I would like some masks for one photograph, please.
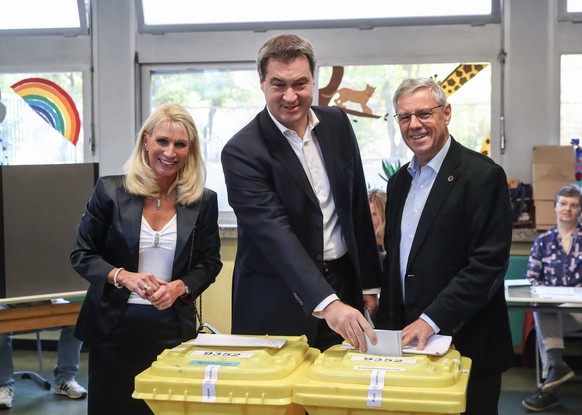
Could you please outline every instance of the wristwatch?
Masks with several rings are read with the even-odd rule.
[[[184,295],[189,295],[191,294],[191,290],[185,283],[185,291]]]

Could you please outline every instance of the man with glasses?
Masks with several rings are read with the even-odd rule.
[[[386,256],[383,268],[384,274],[377,320],[378,328],[402,329],[402,346],[415,342],[423,349],[428,338],[436,333],[453,336],[453,344],[462,355],[472,359],[472,368],[468,386],[466,414],[496,415],[501,385],[501,373],[512,365],[513,351],[503,282],[509,258],[511,239],[510,201],[506,176],[502,168],[487,157],[464,147],[452,138],[447,129],[453,112],[440,85],[428,78],[405,79],[396,91],[393,101],[403,140],[414,154],[411,161],[393,175],[388,182],[385,239]]]
[[[582,225],[578,222],[582,209],[582,195],[577,185],[566,185],[556,192],[554,203],[557,225],[548,231],[537,236],[532,246],[525,275],[533,286],[552,286],[575,287],[582,286]],[[542,377],[544,381],[537,392],[522,401],[524,407],[533,411],[541,411],[557,405],[559,399],[555,392],[555,388],[575,376],[574,372],[563,359],[564,333],[574,332],[582,330],[582,313],[550,312],[534,312],[537,343],[542,363]]]

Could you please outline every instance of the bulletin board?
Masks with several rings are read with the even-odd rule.
[[[78,223],[98,177],[98,165],[94,163],[74,164],[13,166],[1,166],[0,171],[0,298],[4,298],[59,293],[84,290],[88,289],[88,283],[73,270],[69,257],[74,241]]]

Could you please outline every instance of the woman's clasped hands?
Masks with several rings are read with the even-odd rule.
[[[158,279],[151,273],[133,273],[124,270],[123,275],[119,275],[118,282],[122,285],[142,298],[149,301],[159,310],[163,310],[171,307],[175,300],[184,293],[184,289],[179,286],[184,284],[179,280],[168,282]]]

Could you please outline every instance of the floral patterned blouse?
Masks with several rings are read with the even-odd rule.
[[[578,228],[572,235],[572,240],[569,252],[564,251],[564,248],[556,226],[544,233],[538,235],[533,243],[525,275],[532,285],[559,286],[563,286],[578,287],[582,286],[582,224],[578,224]]]

